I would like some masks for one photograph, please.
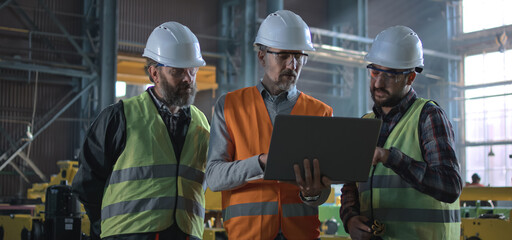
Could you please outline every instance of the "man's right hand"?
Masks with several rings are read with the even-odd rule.
[[[351,239],[358,240],[367,240],[371,239],[372,236],[370,227],[365,224],[367,223],[369,219],[367,217],[363,216],[355,216],[351,218],[350,218],[348,222],[347,223],[347,228],[348,228]]]
[[[258,160],[261,168],[263,169],[261,170],[265,170],[266,165],[267,161],[268,154],[262,154],[258,156]]]

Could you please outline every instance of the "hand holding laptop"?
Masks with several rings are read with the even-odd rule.
[[[306,158],[303,162],[304,164],[304,178],[302,178],[301,170],[298,164],[293,165],[296,182],[290,181],[285,182],[299,186],[303,196],[306,197],[318,196],[324,188],[330,188],[331,182],[329,178],[325,176],[321,176],[319,160],[314,158],[313,163],[313,171],[311,171],[310,166],[310,160]],[[260,165],[264,168],[267,162],[268,154],[261,154],[258,158]]]
[[[323,189],[330,188],[331,182],[329,178],[325,176],[321,176],[319,161],[316,157],[313,161],[313,175],[312,177],[310,166],[310,161],[306,158],[303,163],[304,165],[305,179],[302,178],[301,173],[300,167],[298,164],[294,164],[294,170],[296,178],[296,183],[299,187],[301,192],[304,197],[319,196]]]

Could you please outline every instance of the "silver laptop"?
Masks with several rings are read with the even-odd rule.
[[[313,170],[312,161],[316,157],[319,161],[322,176],[327,176],[333,183],[362,182],[367,180],[382,121],[378,119],[306,116],[290,115],[278,115],[275,120],[267,162],[263,179],[270,180],[295,181],[293,165],[299,164],[304,178],[304,169],[303,162],[304,158],[309,158]]]

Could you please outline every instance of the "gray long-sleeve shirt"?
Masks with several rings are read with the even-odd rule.
[[[215,106],[214,114],[211,122],[210,141],[206,171],[206,179],[208,187],[213,191],[221,191],[233,189],[241,186],[245,184],[252,178],[263,174],[263,170],[260,165],[258,159],[258,154],[242,161],[230,161],[233,159],[235,146],[227,130],[224,113],[224,104],[226,95],[222,95],[218,100]],[[256,86],[262,97],[273,125],[275,118],[278,114],[288,115],[290,114],[301,92],[294,87],[290,90],[282,93],[276,96],[272,96],[264,87],[260,81]],[[320,198],[316,201],[307,203],[311,205],[318,205],[324,202],[329,195],[329,191],[323,191]]]

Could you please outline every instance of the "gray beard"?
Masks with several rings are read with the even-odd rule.
[[[278,79],[277,84],[276,84],[279,89],[283,91],[289,91],[294,85],[295,87],[298,77],[298,75],[294,72],[290,70],[285,70],[279,75]],[[287,76],[285,75],[292,75],[296,77],[292,80],[284,80],[283,78]]]
[[[161,94],[164,102],[170,106],[187,107],[193,104],[197,91],[197,87],[195,81],[193,85],[194,86],[190,86],[184,82],[181,82],[177,87],[173,87],[166,82],[167,81],[162,81]],[[187,90],[192,87],[192,91],[189,93]]]

